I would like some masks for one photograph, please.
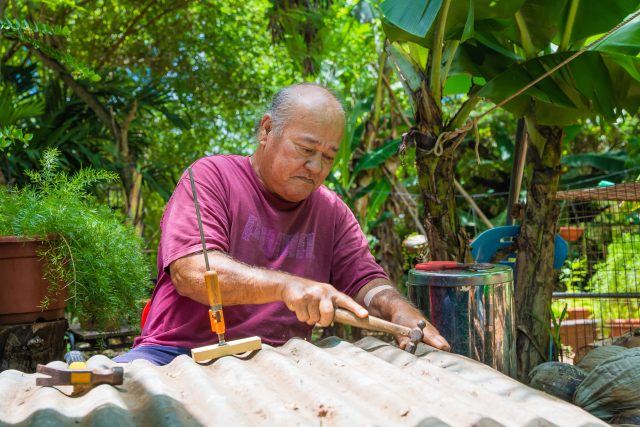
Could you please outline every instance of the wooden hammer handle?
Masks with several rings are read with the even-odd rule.
[[[409,336],[411,329],[407,327],[396,324],[373,316],[369,316],[366,318],[360,318],[350,311],[340,308],[336,308],[334,320],[337,322],[369,330],[382,332],[404,336]]]

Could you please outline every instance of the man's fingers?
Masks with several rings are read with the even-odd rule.
[[[423,342],[441,350],[450,351],[451,347],[444,337],[441,336],[438,332],[431,324],[427,323],[427,324],[423,330],[424,333]]]
[[[396,336],[396,339],[398,343],[398,346],[403,350],[405,349],[407,345],[410,341],[408,337],[404,336]]]
[[[312,302],[313,303],[311,303],[307,305],[307,309],[309,316],[307,320],[306,319],[306,323],[310,325],[314,325],[320,321],[321,317],[321,308],[316,304]],[[320,304],[323,301],[321,300]]]
[[[306,323],[310,316],[309,315],[308,309],[306,304],[299,304],[295,306],[294,310],[296,314],[297,319],[301,322]]]
[[[357,316],[361,318],[366,318],[368,315],[368,311],[352,299],[346,295],[341,293],[338,293],[334,300],[335,302],[335,306],[339,307],[344,308],[352,312]]]
[[[320,314],[319,324],[324,327],[329,326],[333,320],[335,312],[334,308],[333,303],[330,298],[323,298],[320,302],[319,306]]]

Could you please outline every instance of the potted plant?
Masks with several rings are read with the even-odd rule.
[[[139,315],[139,301],[146,297],[150,282],[150,270],[142,251],[142,242],[131,226],[124,224],[122,216],[105,206],[101,206],[87,191],[87,187],[99,181],[112,180],[117,177],[112,172],[83,169],[71,176],[58,170],[59,151],[50,149],[43,153],[42,170],[27,172],[33,185],[20,189],[0,188],[0,236],[5,236],[4,241],[17,241],[16,251],[26,250],[26,243],[33,243],[41,263],[35,279],[45,278],[48,288],[39,302],[39,310],[45,312],[66,298],[66,310],[70,319],[78,319],[85,329],[117,329],[124,323],[138,324]],[[14,268],[13,272],[0,270],[3,289],[11,285],[9,278],[22,277],[29,274],[27,265],[0,260],[0,267]],[[7,294],[18,293],[18,301],[23,298],[19,287]]]
[[[582,235],[584,230],[582,227],[573,225],[575,226],[563,226],[559,228],[559,233],[566,241],[571,242],[575,242],[579,240]]]

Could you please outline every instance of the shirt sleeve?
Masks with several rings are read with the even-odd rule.
[[[180,179],[164,213],[161,223],[161,244],[163,249],[161,265],[166,272],[171,262],[193,253],[202,252],[202,246],[191,185],[187,169]],[[194,163],[192,167],[207,249],[228,252],[229,248],[230,224],[228,206],[228,188],[225,184],[224,178],[212,158],[204,158]]]
[[[356,295],[360,289],[372,280],[382,278],[389,280],[387,275],[382,268],[375,260],[369,249],[368,241],[354,215],[345,203],[341,200],[337,199],[338,214],[335,227],[336,227],[333,262],[331,272],[331,282],[335,288],[352,297]]]

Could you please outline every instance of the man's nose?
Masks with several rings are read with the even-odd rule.
[[[311,173],[317,174],[321,172],[322,170],[322,153],[318,152],[306,161],[305,166]]]

